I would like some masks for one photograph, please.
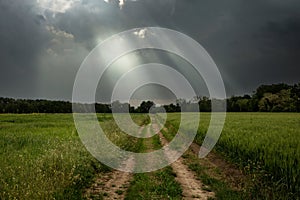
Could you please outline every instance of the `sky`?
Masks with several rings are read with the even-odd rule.
[[[224,81],[227,95],[241,95],[246,93],[251,94],[260,84],[285,83],[293,84],[300,82],[300,0],[255,0],[251,1],[233,0],[220,1],[216,0],[92,0],[0,0],[0,96],[5,97],[39,99],[37,98],[71,100],[74,81],[78,70],[82,62],[97,45],[114,34],[134,28],[143,27],[163,27],[182,32],[195,40],[205,48],[217,65]],[[164,61],[171,56],[157,51],[153,57],[153,52],[146,52],[143,61],[159,57],[159,61],[169,64],[175,61]],[[108,71],[102,82],[106,85],[120,75]],[[97,96],[104,101],[108,99],[102,95],[107,91],[97,91]],[[143,94],[153,93],[153,88],[146,86]],[[161,87],[156,87],[159,94],[170,94]],[[184,61],[177,61],[177,65],[184,65]],[[143,96],[140,89],[136,96]],[[202,93],[205,94],[205,86]],[[204,84],[199,80],[200,85]]]

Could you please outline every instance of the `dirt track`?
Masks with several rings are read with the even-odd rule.
[[[114,172],[107,173],[102,176],[100,176],[97,178],[95,183],[86,192],[86,197],[89,199],[93,199],[93,197],[103,195],[105,200],[106,199],[124,199],[125,195],[125,191],[124,191],[129,185],[132,175],[132,174],[119,171],[112,171]]]
[[[214,193],[201,189],[205,187],[201,181],[197,179],[195,174],[184,164],[183,165],[183,160],[184,159],[180,158],[178,160],[171,164],[172,170],[173,168],[174,173],[176,173],[176,180],[181,186],[183,193],[182,192],[183,198],[184,199],[207,199],[211,197],[214,197]],[[154,130],[156,130],[158,133],[160,138],[161,144],[164,146],[168,144],[168,142],[165,138],[161,132],[158,132],[159,129],[159,128],[158,124],[153,124],[152,126]]]
[[[94,184],[90,188],[86,190],[86,195],[84,196],[89,199],[93,199],[93,197],[102,196],[106,199],[125,199],[126,191],[133,177],[133,173],[125,173],[120,171],[114,170],[114,171],[100,175],[97,178]],[[181,185],[182,191],[182,199],[207,199],[216,195],[212,192],[205,190],[206,186],[198,179],[194,172],[189,169],[185,162],[183,158],[179,158],[178,160],[171,164],[173,170],[176,175],[176,181]],[[203,159],[199,161],[201,165],[205,166],[209,169],[220,168],[224,169],[222,173],[224,175],[216,175],[222,177],[215,177],[222,179],[226,176],[230,185],[237,189],[241,188],[240,187],[241,179],[243,176],[239,170],[227,163],[215,154],[211,154]],[[160,127],[158,123],[154,122],[153,121],[152,128],[159,135],[161,144],[163,147],[169,143],[160,131]],[[131,169],[133,169],[135,165],[134,158],[130,158],[124,162],[124,167]],[[199,145],[193,143],[190,148],[191,149],[190,154],[192,152],[197,155],[199,151]],[[140,128],[140,134],[143,130],[143,128]],[[148,134],[150,130],[146,130],[146,134]],[[211,176],[214,177],[214,174],[212,172]],[[165,127],[164,129],[166,132],[167,130]],[[165,156],[168,158],[168,155]]]

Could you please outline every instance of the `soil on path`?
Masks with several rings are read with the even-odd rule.
[[[250,179],[244,174],[243,173],[241,169],[225,160],[219,155],[213,152],[210,152],[205,158],[199,159],[199,161],[201,165],[206,167],[206,171],[208,175],[215,178],[219,180],[222,180],[229,184],[232,189],[239,191],[246,187],[250,184],[248,180]],[[190,148],[194,154],[198,155],[200,148],[199,144],[193,143],[192,143],[190,147]]]
[[[85,191],[85,195],[84,196],[88,199],[96,199],[102,196],[104,200],[105,199],[116,199],[121,200],[125,198],[127,189],[128,188],[133,177],[133,173],[125,172],[117,170],[113,170],[113,171],[106,173],[102,173],[98,174],[96,179],[93,185]],[[133,170],[135,166],[135,162],[134,157],[130,157],[129,159],[125,160],[122,164],[123,168],[127,171],[131,171]],[[140,127],[139,134],[142,134],[144,127]]]
[[[183,165],[183,160],[184,159],[180,158],[178,160],[171,164],[172,170],[173,168],[174,173],[176,173],[176,180],[181,186],[183,193],[182,192],[183,198],[184,199],[207,199],[213,197],[214,197],[215,193],[204,190],[205,186],[196,176],[194,172],[189,169],[184,163]],[[161,144],[164,146],[168,144],[168,142],[161,132],[157,130],[159,130],[160,129],[158,124],[157,123],[153,123],[152,125],[153,129],[157,132],[160,138]]]
[[[126,195],[127,188],[128,188],[133,177],[133,173],[127,173],[117,170],[113,171],[99,174],[94,184],[89,188],[85,192],[84,196],[88,199],[97,199],[97,197],[103,196],[104,199],[124,199]],[[184,159],[180,157],[180,158],[170,165],[176,175],[176,180],[181,186],[183,193],[183,199],[206,199],[211,198],[215,196],[214,192],[209,191],[205,190],[206,186],[199,180],[194,172],[190,170],[188,166],[185,164]],[[239,189],[244,187],[240,185],[243,181],[244,177],[241,171],[229,164],[217,155],[212,153],[211,152],[208,156],[200,161],[200,164],[205,166],[209,169],[211,169],[211,173],[208,173],[217,179],[221,178],[222,179],[226,177],[226,179],[234,188]],[[154,121],[152,125],[153,130],[157,133],[160,138],[161,145],[164,146],[168,144],[168,142],[161,132],[159,124]],[[135,166],[135,161],[133,157],[126,160],[123,164],[124,168],[133,169]],[[190,148],[197,156],[198,154],[200,146],[194,143],[193,143]],[[222,174],[215,174],[215,168],[222,169]],[[143,126],[140,130],[140,135],[144,128]],[[145,146],[151,147],[152,145],[150,143]],[[151,131],[148,129],[145,134],[147,134]],[[149,153],[149,150],[145,151]],[[166,159],[168,156],[166,153]]]
[[[116,170],[103,174],[99,174],[94,183],[91,187],[86,190],[85,197],[88,199],[96,199],[101,195],[105,199],[124,199],[125,197],[126,191],[129,186],[130,182],[132,179],[132,173],[124,172]],[[134,167],[134,159],[130,158],[125,162],[126,164],[127,165],[123,167],[127,167],[130,168]]]

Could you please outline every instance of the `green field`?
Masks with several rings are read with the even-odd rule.
[[[108,172],[112,170],[101,164],[88,153],[82,144],[77,134],[71,114],[42,114],[20,115],[6,114],[0,116],[0,199],[81,199],[83,190],[91,184],[96,174]],[[256,198],[287,199],[295,199],[299,196],[300,186],[300,114],[262,113],[228,113],[224,129],[220,139],[215,149],[227,159],[238,164],[251,179],[253,186],[250,191],[256,194]],[[128,191],[127,199],[139,198],[137,192],[143,190],[143,194],[148,195],[152,194],[159,195],[170,192],[170,196],[178,197],[177,189],[171,189],[178,187],[172,178],[169,168],[153,173],[136,175]],[[142,152],[144,147],[150,144],[151,148],[160,148],[157,138],[153,137],[151,143],[134,138],[121,132],[113,121],[111,115],[98,114],[98,118],[108,137],[121,148],[137,152]],[[202,113],[200,127],[195,142],[201,144],[209,122],[209,113]],[[175,130],[178,125],[179,114],[168,114],[167,126],[170,131]],[[147,115],[134,114],[132,119],[139,124],[149,123]],[[153,183],[157,184],[160,181],[162,185],[160,191],[152,187]],[[188,123],[183,125],[186,130],[190,129]]]
[[[6,114],[0,116],[0,199],[49,199],[53,197],[57,199],[81,199],[82,190],[90,184],[96,173],[104,172],[111,170],[100,163],[90,155],[82,144],[77,134],[71,114],[47,114],[15,115]],[[99,120],[108,137],[121,148],[133,151],[137,148],[136,140],[118,130],[115,123],[113,123],[111,115],[103,115],[99,114]],[[142,115],[135,115],[134,120],[138,123],[143,123],[146,117]]]
[[[262,195],[256,198],[267,198],[276,199],[280,198],[293,199],[300,196],[300,114],[296,113],[227,113],[226,121],[220,138],[215,148],[217,152],[223,155],[232,162],[236,163],[247,173],[252,174],[252,181],[254,185],[253,192]],[[210,114],[202,112],[200,124],[195,142],[201,144],[205,135],[210,119]],[[180,114],[168,114],[168,124],[176,129],[179,125]],[[189,130],[189,121],[183,125],[184,129]]]

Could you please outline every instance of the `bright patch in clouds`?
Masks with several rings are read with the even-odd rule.
[[[119,6],[121,10],[124,6],[126,1],[128,1],[135,2],[140,0],[118,0],[119,2]],[[107,3],[109,3],[114,0],[103,0]]]
[[[125,0],[119,0],[119,5],[121,10],[122,9],[125,3]]]
[[[141,38],[145,38],[146,32],[147,29],[145,27],[144,29],[140,29],[140,30],[134,32],[134,34]]]
[[[56,27],[50,26],[46,26],[46,29],[53,34],[59,37],[61,37],[69,39],[74,39],[74,35],[71,34],[61,30],[54,28]]]
[[[37,0],[37,4],[41,7],[45,9],[52,10],[50,11],[64,13],[69,9],[76,3],[80,2],[80,0]]]

